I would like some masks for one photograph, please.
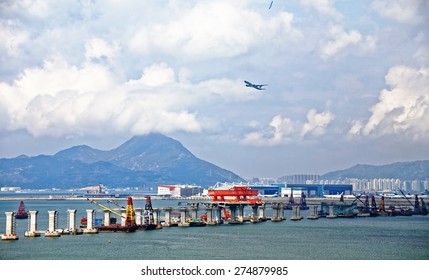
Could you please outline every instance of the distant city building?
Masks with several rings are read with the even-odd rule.
[[[200,186],[190,185],[162,185],[158,186],[158,195],[162,196],[177,197],[187,197],[195,195],[199,195],[203,194],[204,190],[205,189]]]
[[[351,195],[353,191],[353,186],[350,184],[288,184],[282,188],[281,192],[281,196],[289,196],[293,193],[293,197],[300,197],[303,192],[307,197],[321,197],[324,195],[337,195],[342,194],[347,195]]]
[[[5,192],[12,192],[21,191],[21,187],[2,187],[0,190],[0,191]]]
[[[258,194],[262,196],[280,196],[281,191],[285,184],[277,184],[273,183],[271,184],[256,184],[248,185],[251,189],[258,190]]]
[[[320,179],[320,175],[312,174],[297,174],[293,175],[289,175],[281,178],[280,179],[290,184],[310,184],[317,183]]]

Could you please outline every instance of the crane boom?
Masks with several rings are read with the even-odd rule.
[[[412,203],[400,188],[401,195],[402,194],[410,204],[412,206],[414,206]]]
[[[122,208],[122,209],[126,209],[127,208],[123,206],[118,203],[115,202],[111,200],[108,200],[106,201],[112,204],[116,205]],[[143,217],[143,215],[136,213],[134,214],[141,217]]]
[[[93,200],[87,199],[88,200],[92,203],[97,205],[101,207],[101,208],[110,212],[116,215],[121,217],[122,218],[126,219],[126,217],[125,217],[119,213],[118,213],[112,209],[105,206]]]

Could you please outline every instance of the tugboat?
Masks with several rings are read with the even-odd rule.
[[[16,219],[26,219],[28,218],[28,214],[25,209],[24,203],[25,202],[21,201],[17,212],[15,216]]]

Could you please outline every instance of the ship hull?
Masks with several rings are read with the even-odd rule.
[[[111,226],[96,226],[95,228],[100,232],[134,232],[139,228],[136,226],[126,226],[115,225]]]

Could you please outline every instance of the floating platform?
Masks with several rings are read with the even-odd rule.
[[[2,234],[1,236],[1,240],[17,240],[19,239],[18,235],[14,234]]]
[[[142,225],[138,225],[137,227],[137,230],[152,230],[159,229],[158,225],[154,224],[146,224]]]
[[[58,231],[51,231],[53,232],[49,231],[46,231],[45,233],[45,237],[60,237],[61,235],[62,234]]]
[[[165,223],[164,222],[163,227],[178,227],[178,223]]]
[[[91,229],[85,228],[83,230],[84,235],[85,234],[98,234],[98,229],[94,228]]]
[[[41,237],[41,233],[38,231],[26,231],[24,234],[25,237]]]
[[[78,235],[83,234],[83,230],[81,229],[66,229],[62,231],[61,234],[64,235]]]
[[[115,225],[112,225],[108,226],[96,226],[95,229],[99,231],[97,232],[135,232],[138,228],[138,226],[137,225],[133,226],[127,226]]]

